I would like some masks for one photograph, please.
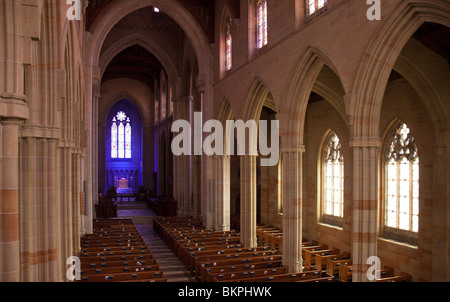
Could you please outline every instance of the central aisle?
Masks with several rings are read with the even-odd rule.
[[[153,217],[155,217],[155,213],[144,204],[132,204],[122,205],[124,206],[119,205],[118,210],[118,218],[131,218],[137,229],[141,235],[152,254],[161,268],[168,282],[195,282],[195,280],[186,269],[182,263],[177,259],[173,253],[161,239],[153,230]]]

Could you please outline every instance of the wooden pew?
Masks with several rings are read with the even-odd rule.
[[[322,277],[323,277],[320,271],[315,270],[311,271],[306,271],[301,273],[289,274],[278,274],[267,276],[255,277],[250,279],[248,278],[237,279],[227,280],[221,281],[224,282],[280,282],[294,282],[312,280],[317,280]],[[324,276],[327,278],[330,276]]]
[[[80,238],[81,248],[80,254],[82,282],[168,282],[159,266],[149,250],[140,234],[131,220],[110,219],[94,220],[94,232]]]
[[[318,255],[335,255],[339,254],[339,249],[331,248],[333,249],[305,249],[305,255],[304,259],[305,265],[304,263],[305,270],[310,270],[313,266],[315,263],[315,256]]]
[[[351,282],[352,280],[353,265],[347,265],[341,264],[339,267],[339,282]],[[394,271],[391,267],[386,267],[382,269],[381,268],[380,273],[381,279],[378,279],[375,281],[380,282],[384,282],[383,280],[387,280],[385,282],[389,282],[389,280],[395,280]],[[392,278],[394,279],[389,279]]]
[[[83,276],[87,276],[99,274],[107,274],[124,273],[131,272],[152,271],[156,271],[160,270],[160,269],[159,265],[155,264],[151,265],[139,266],[116,266],[112,267],[96,268],[85,268],[81,270],[81,275]]]
[[[207,279],[208,271],[209,268],[222,267],[227,267],[225,266],[232,267],[238,265],[250,265],[261,263],[267,263],[275,261],[281,261],[283,255],[279,254],[274,255],[266,256],[253,257],[255,256],[248,257],[227,259],[221,260],[207,261],[209,260],[203,261],[198,261],[199,267],[198,265],[199,270],[195,272],[194,276],[197,281],[203,281]]]
[[[391,276],[383,277],[383,275],[381,279],[377,279],[376,282],[412,282],[412,276],[409,274],[408,274],[401,272],[400,275],[395,276]]]
[[[232,257],[238,258],[236,256],[246,255],[250,255],[261,252],[267,252],[268,255],[272,252],[268,247],[264,247],[260,246],[255,248],[244,248],[222,249],[203,251],[199,251],[190,253],[187,259],[186,258],[187,269],[192,272],[195,267],[195,262],[198,261],[208,260],[221,259],[225,258],[229,259]]]
[[[250,252],[243,252],[231,254],[208,255],[206,256],[197,257],[194,259],[194,263],[191,267],[190,272],[197,278],[200,276],[201,264],[206,261],[209,262],[214,262],[222,260],[241,259],[253,258],[262,256],[265,257],[270,257],[276,255],[276,252],[266,251],[252,251]]]
[[[82,276],[81,282],[114,282],[129,281],[133,281],[145,279],[146,280],[153,279],[157,279],[164,278],[163,274],[161,270],[157,271],[134,272],[126,273],[102,274],[86,276]]]
[[[79,254],[81,259],[86,258],[98,257],[119,256],[126,256],[135,255],[133,256],[147,255],[151,254],[149,250],[147,249],[138,249],[134,250],[129,250],[109,251],[90,251]]]
[[[328,259],[327,264],[327,274],[331,276],[339,275],[340,273],[340,268],[342,265],[347,266],[351,266],[352,264],[352,259],[348,258],[344,259],[345,255],[338,255],[338,256]]]
[[[221,242],[212,242],[209,244],[203,244],[195,246],[196,245],[192,246],[191,244],[186,244],[181,251],[177,255],[181,262],[185,264],[185,266],[187,266],[193,253],[199,252],[214,251],[219,251],[225,249],[229,250],[234,249],[242,248],[242,245],[237,243],[227,244],[221,244]]]
[[[347,260],[347,263],[351,256],[349,253],[337,254],[332,254],[334,253],[328,254],[323,254],[319,253],[315,255],[315,259],[314,268],[320,270],[327,270],[327,274],[331,275],[329,276],[334,276],[334,273],[330,274],[327,269],[329,260],[331,259],[334,260]]]
[[[342,282],[350,282],[352,281],[352,277],[353,267],[350,263],[349,265],[341,264],[339,267],[339,281]]]
[[[232,273],[237,273],[250,270],[258,270],[271,269],[275,268],[282,267],[282,261],[270,261],[268,262],[264,262],[248,264],[244,264],[220,266],[211,267],[206,269],[207,275],[206,273],[206,278],[201,280],[202,281],[210,282],[214,282],[214,277],[215,277],[221,274]]]
[[[119,261],[111,261],[107,262],[101,261],[89,262],[84,259],[81,263],[81,269],[92,268],[99,268],[120,267],[134,267],[136,266],[141,267],[139,266],[153,265],[157,264],[156,260],[154,259],[135,260]]]
[[[217,274],[213,275],[212,282],[220,282],[238,280],[242,280],[246,279],[250,282],[252,282],[254,278],[265,276],[271,276],[281,274],[287,274],[287,268],[283,266],[274,268],[266,269],[252,270],[233,272]]]

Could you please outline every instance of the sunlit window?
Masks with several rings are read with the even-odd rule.
[[[232,66],[232,30],[231,32],[232,22],[231,17],[229,17],[226,28],[225,41],[225,66],[227,71],[231,70]]]
[[[131,149],[132,131],[130,118],[122,111],[120,111],[113,118],[111,128],[111,158],[116,159],[122,159],[127,158],[127,159],[131,158]]]
[[[312,15],[313,14],[317,11],[321,9],[325,6],[326,2],[326,0],[306,0],[307,4],[307,11],[308,15]]]
[[[338,217],[343,217],[344,191],[344,158],[341,143],[338,137],[335,133],[331,133],[327,141],[323,155],[323,199],[323,214],[326,215]]]
[[[267,14],[267,0],[259,0],[257,3],[257,48],[261,48],[267,45],[268,39],[268,35]]]
[[[414,232],[418,232],[419,208],[419,159],[417,147],[414,138],[406,124],[402,123],[396,130],[390,140],[386,154],[386,191],[385,214],[385,226],[396,229]]]

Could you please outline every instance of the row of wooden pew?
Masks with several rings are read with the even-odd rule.
[[[94,222],[94,229],[93,234],[89,234],[81,238],[81,250],[80,254],[81,268],[81,278],[80,282],[168,282],[163,273],[135,226],[131,219],[96,219]]]
[[[199,220],[188,217],[158,217],[153,220],[154,229],[195,278],[197,281],[206,282],[333,282],[334,278],[319,270],[313,269],[294,274],[288,273],[282,262],[282,252],[267,245],[258,245],[257,247],[247,248],[240,243],[240,234],[235,231],[217,231],[203,228]],[[305,245],[314,243],[305,243]]]
[[[351,255],[346,252],[341,252],[339,249],[330,247],[326,244],[320,244],[315,241],[307,241],[302,243],[302,254],[304,271],[317,270],[328,276],[334,276],[336,281],[345,282],[351,282],[353,269]],[[283,235],[282,231],[278,228],[270,226],[258,226],[257,231],[257,236],[258,244],[267,246],[282,253],[282,243]],[[411,282],[412,278],[411,275],[402,272],[395,274],[393,269],[389,267],[385,267],[379,271],[380,277],[376,282]]]

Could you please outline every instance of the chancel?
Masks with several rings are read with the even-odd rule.
[[[450,282],[450,1],[441,0],[346,1],[342,0],[79,0],[70,4],[60,0],[0,0],[0,231],[0,281],[25,282],[313,282]],[[180,295],[214,298],[215,293],[183,285]],[[254,125],[254,129],[237,129],[237,125]]]

